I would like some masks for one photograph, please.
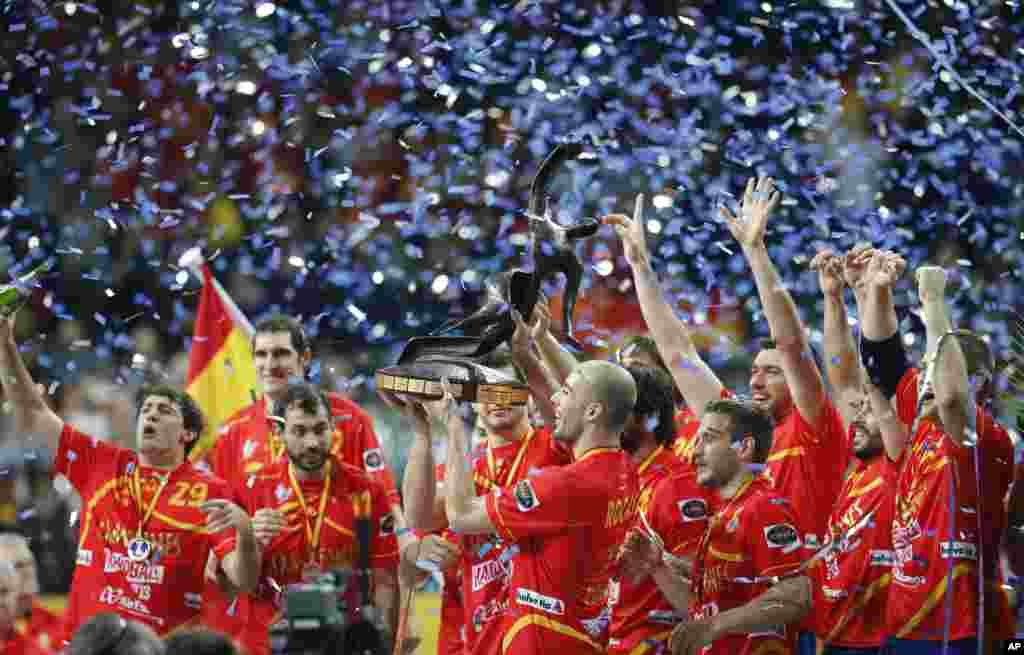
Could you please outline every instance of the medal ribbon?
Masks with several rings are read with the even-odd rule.
[[[143,514],[136,532],[136,538],[142,538],[145,525],[151,517],[154,512],[160,497],[170,480],[171,474],[169,473],[161,478],[160,484],[154,496],[147,507],[142,506],[144,501],[141,477],[139,473],[140,466],[137,462],[133,472],[133,483],[139,509]]]
[[[520,445],[512,464],[503,480],[498,480],[499,476],[497,471],[492,447],[490,439],[488,439],[487,446],[487,460],[489,476],[491,481],[495,486],[502,487],[507,486],[510,481],[515,479],[515,475],[524,457],[530,443],[535,433],[532,425],[526,435],[522,437]]]
[[[307,544],[311,550],[313,559],[319,561],[319,545],[325,514],[325,509],[330,493],[332,478],[332,463],[329,459],[326,466],[324,487],[318,505],[318,510],[315,525],[311,525],[308,514],[308,510],[302,490],[296,479],[291,464],[288,468],[290,484],[297,497],[301,510],[306,532]]]
[[[710,536],[713,528],[723,521],[736,502],[743,497],[755,479],[752,474],[741,486],[720,512],[715,512],[713,517],[709,521],[708,526],[698,543],[697,554],[694,562],[693,583],[698,601],[703,605],[704,589],[704,562],[710,546]]]

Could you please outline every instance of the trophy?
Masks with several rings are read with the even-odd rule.
[[[561,272],[566,278],[562,317],[565,338],[575,349],[582,349],[573,336],[572,317],[583,275],[583,267],[574,250],[575,242],[595,235],[601,224],[595,220],[587,220],[566,228],[555,223],[541,204],[546,204],[546,194],[558,170],[569,159],[578,157],[584,148],[578,143],[558,145],[542,163],[531,184],[528,217],[530,222],[531,246],[534,268],[532,272],[515,269],[497,274],[486,283],[486,295],[483,305],[467,317],[448,322],[430,335],[409,339],[395,366],[379,369],[375,374],[377,389],[429,399],[443,397],[441,380],[447,377],[457,400],[493,404],[522,405],[527,402],[529,391],[526,385],[500,371],[482,365],[480,361],[511,338],[516,328],[511,312],[516,309],[527,323],[540,295],[543,281]],[[457,331],[463,332],[462,336],[449,335]]]

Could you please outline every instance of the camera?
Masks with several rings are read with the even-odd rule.
[[[392,645],[379,610],[370,604],[358,605],[357,595],[351,584],[356,575],[346,570],[326,572],[313,582],[288,586],[284,596],[284,618],[269,628],[270,643],[272,655],[391,655]]]

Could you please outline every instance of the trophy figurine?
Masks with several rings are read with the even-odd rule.
[[[441,380],[448,377],[456,399],[462,401],[512,405],[521,405],[527,402],[529,391],[525,385],[501,372],[482,365],[480,361],[512,337],[515,328],[512,312],[514,308],[527,321],[531,319],[533,309],[541,295],[541,286],[545,280],[561,272],[567,278],[563,302],[563,327],[567,341],[577,349],[581,349],[573,336],[572,316],[583,275],[583,267],[575,252],[575,242],[593,236],[601,226],[597,220],[588,220],[566,228],[555,223],[546,211],[541,216],[541,205],[546,203],[546,193],[558,169],[569,159],[577,157],[582,151],[582,144],[574,143],[557,146],[542,163],[531,185],[528,215],[531,235],[531,253],[535,265],[532,272],[515,269],[497,274],[486,283],[486,295],[483,305],[469,316],[449,322],[428,336],[411,338],[407,343],[395,365],[377,370],[375,378],[379,390],[435,399],[443,396]],[[461,330],[462,336],[448,335]]]

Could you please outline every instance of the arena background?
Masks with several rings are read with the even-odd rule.
[[[820,246],[844,250],[863,240],[902,252],[912,268],[929,261],[950,269],[956,322],[989,335],[1002,367],[997,412],[1015,422],[1013,327],[1024,297],[1020,269],[1024,222],[1024,133],[1021,129],[1024,10],[1016,1],[884,0],[660,2],[444,1],[334,1],[46,2],[24,0],[0,5],[0,266],[12,278],[49,263],[17,325],[26,358],[61,415],[95,435],[129,444],[133,426],[131,393],[147,376],[184,384],[201,280],[178,262],[185,250],[201,248],[212,271],[251,322],[277,310],[299,315],[316,343],[312,379],[364,402],[400,480],[410,437],[373,396],[372,372],[395,358],[404,340],[476,307],[487,275],[516,266],[527,267],[526,189],[540,161],[558,142],[583,141],[587,154],[556,179],[550,205],[560,222],[631,209],[636,192],[648,195],[647,226],[666,289],[697,328],[711,363],[741,389],[752,337],[765,334],[752,281],[716,209],[734,203],[749,175],[772,174],[787,197],[767,236],[773,258],[819,340],[820,295],[807,263]],[[46,592],[60,594],[69,583],[78,501],[48,477],[49,452],[13,431],[4,414],[0,452],[0,517],[34,535]],[[620,248],[608,228],[580,248],[588,274],[576,318],[588,354],[603,357],[623,335],[644,331]],[[909,346],[920,349],[924,331],[913,312],[903,311]],[[436,596],[420,600],[421,622],[436,622]],[[915,304],[909,278],[900,285],[900,308]]]

